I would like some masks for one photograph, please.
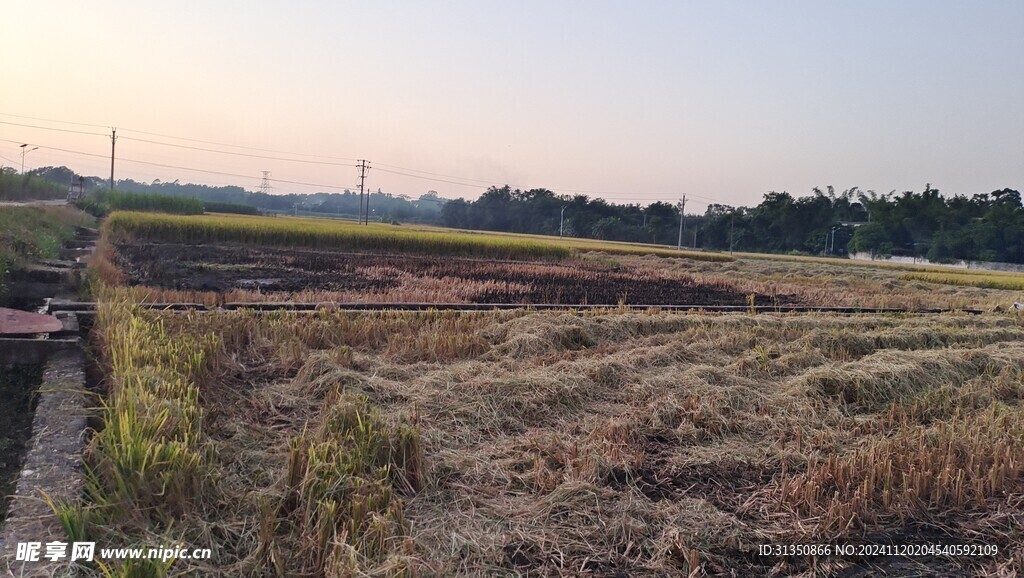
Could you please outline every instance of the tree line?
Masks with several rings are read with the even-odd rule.
[[[1024,214],[1020,192],[1008,188],[980,194],[944,196],[929,184],[922,192],[907,191],[882,194],[853,188],[837,192],[833,187],[814,188],[809,195],[797,197],[787,192],[768,192],[755,207],[735,207],[722,204],[710,204],[703,214],[686,214],[681,245],[696,248],[777,253],[846,255],[854,251],[880,256],[915,256],[940,262],[957,259],[1024,263]],[[523,191],[506,186],[491,186],[477,200],[445,200],[432,190],[416,199],[377,191],[369,195],[371,219],[386,222],[420,222],[460,228],[675,245],[680,242],[680,210],[672,203],[616,204],[582,195],[560,195],[542,188]],[[212,186],[155,181],[147,183],[127,179],[116,182],[118,190],[191,197],[206,201],[245,204],[269,212],[301,211],[353,218],[359,213],[359,192],[296,194],[271,194],[250,192],[239,186]],[[46,167],[28,172],[32,176],[66,184],[76,177],[67,167]],[[87,188],[105,187],[107,182],[98,177],[86,177]]]
[[[795,197],[787,192],[768,192],[756,207],[736,207],[720,204],[709,205],[703,215],[685,215],[682,246],[721,250],[778,253],[845,255],[851,252],[862,252],[881,257],[896,255],[921,257],[940,262],[958,259],[1024,263],[1024,212],[1019,191],[1008,189],[972,195],[941,196],[938,189],[927,184],[922,192],[880,193],[853,188],[838,192],[832,187],[813,189],[809,196]],[[505,187],[491,187],[476,201],[460,199],[446,203],[441,212],[441,224],[450,227],[567,236],[673,245],[680,243],[680,215],[677,207],[665,202],[619,205],[581,195],[558,195],[547,189],[518,190]]]
[[[45,199],[56,199],[65,198],[67,191],[67,186],[62,186],[37,176],[18,174],[16,170],[10,167],[1,167],[0,172],[0,201],[19,201]]]
[[[148,183],[131,179],[120,179],[115,182],[115,190],[131,193],[156,194],[197,199],[208,203],[227,203],[252,206],[264,212],[286,213],[296,211],[318,213],[326,215],[356,219],[359,214],[360,194],[346,189],[342,194],[321,192],[305,194],[290,193],[274,194],[251,192],[240,186],[217,186],[156,180]],[[379,190],[375,192],[368,192],[363,201],[369,200],[370,220],[385,222],[412,222],[435,223],[439,221],[441,208],[446,201],[434,191],[430,191],[415,199],[407,195],[394,195]],[[64,192],[69,183],[79,177],[68,167],[54,167],[50,166],[27,171],[29,176],[62,185]],[[108,188],[110,182],[100,177],[84,177],[85,188],[89,192]]]

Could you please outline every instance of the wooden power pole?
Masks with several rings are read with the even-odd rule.
[[[358,160],[359,164],[357,166],[360,170],[360,200],[359,223],[363,225],[364,211],[364,189],[366,174],[370,167],[367,160]],[[368,223],[368,199],[367,197],[365,204],[367,210],[366,217]]]
[[[681,250],[682,246],[683,239],[683,235],[685,230],[684,219],[684,214],[686,199],[686,195],[684,194],[681,199],[678,205],[680,213],[680,224],[677,245],[677,250]]]
[[[112,143],[111,152],[111,163],[110,176],[109,187],[112,192],[114,189],[114,168],[115,158],[116,132],[116,128],[112,128],[111,143]]]

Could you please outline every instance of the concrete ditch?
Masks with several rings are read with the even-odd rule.
[[[39,396],[32,425],[32,434],[13,499],[0,531],[0,573],[5,572],[11,576],[24,577],[72,575],[66,561],[52,561],[44,559],[45,545],[38,561],[17,561],[18,542],[68,542],[67,535],[43,496],[60,503],[73,503],[81,497],[85,476],[81,461],[86,441],[88,412],[84,353],[80,346],[51,354],[45,363],[42,381],[39,386]]]
[[[6,367],[21,365],[43,365],[42,378],[36,391],[35,413],[32,418],[31,433],[11,502],[5,519],[0,520],[0,576],[32,577],[75,576],[75,567],[66,559],[50,560],[45,557],[47,542],[69,542],[68,536],[45,498],[61,503],[76,503],[81,497],[85,479],[83,456],[87,438],[89,411],[85,353],[82,346],[81,325],[75,312],[51,314],[60,321],[60,329],[40,334],[21,334],[10,328],[0,338],[0,372]],[[89,229],[79,229],[77,239],[67,242],[61,252],[62,260],[47,260],[13,273],[8,286],[11,304],[27,309],[41,306],[44,311],[53,297],[70,298],[78,294],[84,266],[95,247],[96,231]],[[37,561],[18,560],[18,543],[40,543]]]

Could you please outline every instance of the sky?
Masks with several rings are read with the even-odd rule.
[[[118,127],[116,178],[259,186],[262,170],[272,171],[274,192],[338,191],[359,186],[355,159],[370,160],[369,188],[416,196],[433,189],[445,197],[476,198],[491,184],[587,193],[620,203],[688,198],[687,212],[702,212],[708,202],[752,206],[769,190],[809,195],[813,186],[920,192],[927,182],[950,195],[1024,186],[1024,1],[800,1],[533,1],[261,1],[37,0],[6,3],[0,26],[0,163],[21,168],[21,143],[41,147],[25,154],[26,168],[61,164],[88,175],[109,176],[110,127]]]

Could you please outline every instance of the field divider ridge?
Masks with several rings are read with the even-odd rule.
[[[638,304],[620,305],[616,304],[486,303],[432,303],[398,302],[392,303],[358,302],[233,302],[214,307],[198,303],[139,303],[139,307],[146,309],[205,312],[238,310],[311,312],[323,309],[351,311],[425,311],[429,310],[456,311],[534,310],[539,311],[605,311],[609,310],[726,313],[812,313],[849,315],[868,314],[940,314],[959,313],[979,315],[983,312],[979,309],[957,309],[925,308],[919,309],[856,307],[825,307],[782,305],[775,306],[719,305],[686,304],[680,305]],[[92,302],[53,302],[48,305],[48,312],[69,311],[87,315],[96,312],[96,304]]]

